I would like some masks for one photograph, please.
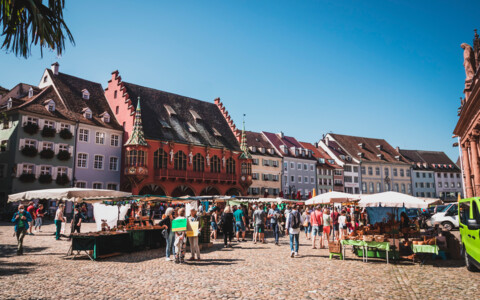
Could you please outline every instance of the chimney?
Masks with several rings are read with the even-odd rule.
[[[318,142],[315,142],[314,146],[316,147],[314,148],[318,148]]]
[[[398,146],[394,149],[396,149],[396,151],[400,153],[400,148]]]
[[[280,135],[281,138],[284,138],[284,133],[281,131],[279,135]]]
[[[58,75],[59,68],[59,64],[60,63],[56,62],[51,65],[51,69],[54,75]]]

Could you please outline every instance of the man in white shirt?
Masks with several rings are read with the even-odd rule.
[[[286,223],[286,227],[288,230],[290,238],[291,257],[298,257],[299,239],[301,216],[296,205],[294,205],[291,212],[288,215],[287,221]],[[295,243],[295,248],[294,246]]]

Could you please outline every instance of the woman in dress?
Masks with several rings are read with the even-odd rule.
[[[217,238],[218,222],[218,208],[216,207],[214,207],[211,214],[211,227],[212,231],[210,236],[211,240],[212,238],[215,242]]]
[[[224,236],[224,247],[231,247],[231,244],[233,236],[233,223],[234,217],[230,206],[226,206],[223,213],[221,217],[222,229]],[[227,237],[229,241],[228,245],[227,243]]]

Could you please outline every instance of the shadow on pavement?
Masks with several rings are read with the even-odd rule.
[[[0,265],[0,277],[2,276],[6,276],[22,274],[27,274],[35,270],[35,265],[36,267],[37,263],[29,262],[16,262],[12,263],[8,262],[1,262]]]
[[[237,262],[241,261],[245,261],[242,259],[203,259],[205,260],[195,261],[190,261],[186,262],[187,265],[202,266],[211,266],[230,265],[237,264]]]
[[[0,245],[0,258],[16,256],[17,246],[18,245]],[[25,247],[24,245],[24,255],[31,255],[29,254],[35,255],[35,254],[33,253],[40,252],[41,252],[49,248],[45,247]],[[40,254],[42,255],[50,255],[49,253],[45,253],[45,254]],[[39,254],[37,254],[36,255],[41,255]]]

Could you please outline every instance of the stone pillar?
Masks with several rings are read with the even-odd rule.
[[[479,196],[480,194],[480,170],[478,162],[478,135],[472,135],[470,139],[471,157],[471,165],[473,172],[474,186],[473,193],[474,191],[474,196]]]
[[[471,176],[470,162],[469,158],[468,149],[467,147],[468,143],[461,145],[462,149],[463,167],[463,168],[465,179],[464,181],[465,185],[465,189],[466,193],[465,197],[468,198],[473,197],[473,192]]]

